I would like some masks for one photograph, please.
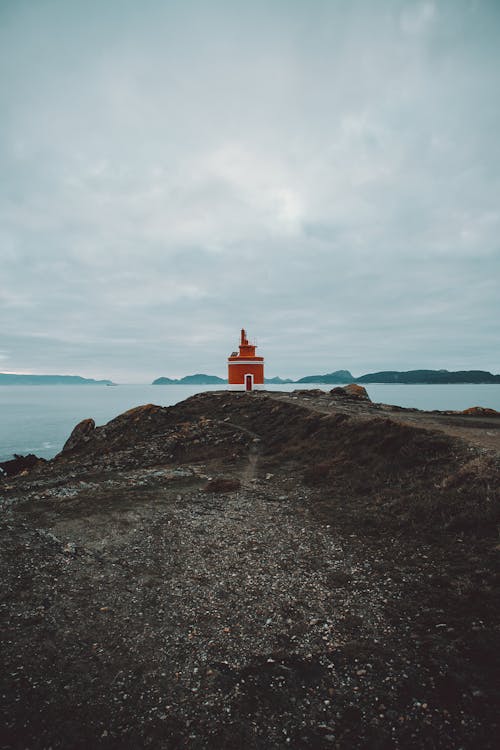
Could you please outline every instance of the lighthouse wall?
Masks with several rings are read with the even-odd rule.
[[[264,385],[264,360],[259,361],[228,361],[228,383],[230,387],[238,385],[244,390],[245,384],[245,375],[252,375],[254,388],[259,385]]]

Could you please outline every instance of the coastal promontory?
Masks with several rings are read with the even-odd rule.
[[[166,748],[275,750],[289,748],[419,748],[497,748],[500,710],[497,688],[500,597],[497,583],[500,468],[500,415],[492,411],[424,412],[371,402],[361,385],[322,391],[230,393],[224,390],[199,394],[171,407],[142,404],[97,427],[90,415],[74,429],[62,452],[51,461],[26,463],[18,475],[0,478],[0,613],[4,633],[0,690],[2,697],[2,748]]]

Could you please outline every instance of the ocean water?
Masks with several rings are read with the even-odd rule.
[[[92,417],[99,426],[128,409],[146,403],[154,403],[160,405],[171,405],[202,391],[225,389],[226,386],[185,386],[121,385],[114,387],[84,386],[0,386],[0,461],[10,459],[14,453],[23,454],[32,453],[45,458],[51,458],[60,450],[75,425],[84,418]],[[489,407],[500,411],[500,385],[479,384],[463,385],[454,384],[445,385],[368,384],[366,388],[373,401],[423,409],[460,410],[473,406]],[[292,384],[279,386],[269,385],[267,389],[292,391],[298,388],[310,388],[321,387],[325,392],[335,386],[303,385]]]

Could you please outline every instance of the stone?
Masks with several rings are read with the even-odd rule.
[[[14,458],[10,460],[0,463],[0,476],[7,476],[7,477],[19,475],[27,475],[31,469],[38,464],[45,463],[45,459],[40,458],[33,454],[29,454],[25,456],[14,454]]]
[[[64,446],[61,453],[65,453],[81,446],[81,445],[89,440],[90,436],[95,431],[95,421],[90,418],[83,420],[75,426]]]
[[[461,413],[465,415],[488,416],[500,416],[500,412],[497,411],[491,408],[483,407],[479,406],[476,406],[465,409]]]
[[[354,383],[341,387],[334,387],[329,394],[338,398],[353,400],[358,400],[367,402],[371,402],[369,395],[364,387]]]
[[[371,401],[371,400],[365,388],[357,384],[350,384],[344,387],[345,392],[350,396],[362,400],[367,401]]]
[[[204,488],[204,491],[210,493],[225,493],[237,491],[240,488],[241,484],[238,479],[226,478],[218,478],[212,479],[208,482]]]

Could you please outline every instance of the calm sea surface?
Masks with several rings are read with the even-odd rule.
[[[59,452],[74,426],[84,418],[92,417],[98,425],[103,424],[124,411],[135,406],[147,403],[162,405],[172,405],[200,391],[224,389],[226,386],[182,386],[120,385],[115,387],[97,386],[0,386],[0,461],[11,458],[14,453],[34,453],[39,456],[49,458]],[[493,408],[500,411],[500,385],[418,385],[368,384],[366,389],[373,401],[423,409],[458,410],[477,405]],[[292,391],[300,386],[295,384],[284,386],[266,386],[271,390],[283,390]],[[321,385],[301,385],[301,389]],[[334,386],[322,386],[324,390],[329,390]]]

